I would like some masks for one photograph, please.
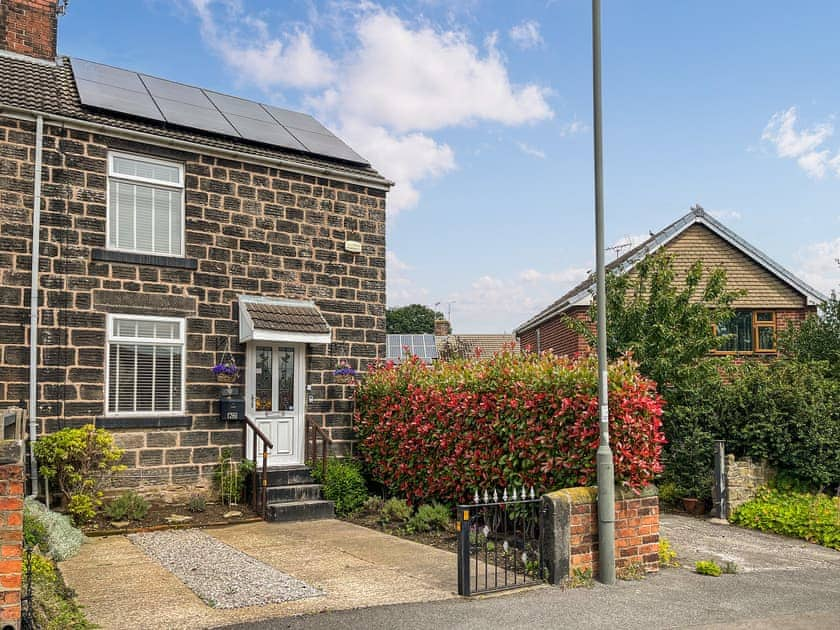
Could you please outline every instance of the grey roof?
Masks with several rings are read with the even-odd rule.
[[[606,265],[607,272],[625,273],[646,256],[669,242],[692,225],[699,224],[706,227],[804,296],[808,305],[820,304],[828,298],[800,279],[743,239],[707,213],[699,205],[694,207],[685,215],[628,252]],[[595,283],[594,274],[590,274],[587,278],[537,314],[516,328],[514,332],[518,335],[563,312],[574,306],[585,306],[591,302],[591,292]]]
[[[297,304],[287,303],[280,304],[276,303],[250,302],[244,303],[255,328],[275,331],[303,333],[330,333],[330,328],[317,307],[310,303]]]
[[[0,50],[0,114],[10,109],[21,110],[77,120],[81,123],[100,125],[119,131],[151,135],[215,149],[244,153],[267,159],[291,160],[300,165],[323,172],[327,176],[361,177],[376,182],[379,186],[386,187],[392,184],[370,166],[295,150],[172,124],[85,106],[81,102],[69,59],[63,56],[54,64]]]
[[[511,334],[459,334],[455,335],[436,336],[436,342],[439,353],[448,341],[454,345],[459,341],[466,345],[472,353],[480,348],[482,357],[491,357],[500,352],[506,347],[512,348],[513,353],[518,353],[520,350],[519,342],[515,335]]]

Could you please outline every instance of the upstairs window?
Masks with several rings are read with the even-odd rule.
[[[716,330],[717,336],[726,336],[719,347],[719,352],[740,353],[776,353],[775,314],[771,311],[758,311],[738,310],[730,320],[717,326]]]
[[[109,315],[108,320],[107,410],[109,415],[182,413],[184,409],[184,320],[179,318],[157,318],[141,316]]]
[[[108,248],[137,253],[171,256],[183,256],[184,226],[183,192],[184,186],[183,165],[147,157],[111,152],[108,157]]]

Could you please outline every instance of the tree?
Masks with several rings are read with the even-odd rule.
[[[442,314],[420,304],[413,304],[406,306],[386,310],[386,333],[391,334],[434,334],[434,319],[443,319]]]
[[[728,290],[725,271],[720,267],[712,270],[703,284],[704,266],[699,259],[689,268],[683,283],[676,285],[673,255],[661,251],[647,256],[636,265],[632,272],[607,275],[607,353],[611,360],[630,352],[639,364],[641,372],[658,383],[661,389],[682,380],[697,362],[718,346],[721,340],[716,334],[715,327],[733,317],[732,303],[744,292]],[[591,327],[567,317],[568,324],[586,336],[590,346],[595,347],[596,339]],[[593,300],[589,318],[594,322],[596,317],[596,306]]]
[[[836,291],[832,291],[830,298],[819,308],[819,315],[811,315],[798,327],[791,325],[782,335],[780,339],[780,346],[783,353],[798,361],[826,361],[829,366],[829,373],[840,379],[840,301]]]

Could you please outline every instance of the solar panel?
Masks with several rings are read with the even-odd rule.
[[[247,117],[269,123],[275,123],[275,119],[258,103],[232,96],[222,94],[207,90],[203,90],[204,94],[211,100],[216,107],[224,113]]]
[[[386,352],[387,358],[398,362],[405,359],[410,355],[415,356],[429,364],[433,360],[439,358],[434,335],[428,334],[409,335],[389,334],[387,338]]]
[[[283,127],[275,122],[266,122],[225,112],[226,117],[242,137],[251,140],[302,151],[307,151],[306,147],[302,144]]]
[[[317,133],[292,127],[288,127],[289,130],[310,152],[322,155],[327,155],[355,162],[364,162],[364,159],[342,141],[332,134],[328,134]]]
[[[71,65],[82,104],[191,128],[338,159],[365,165],[369,163],[317,121],[308,115],[126,70],[78,59],[71,59]]]

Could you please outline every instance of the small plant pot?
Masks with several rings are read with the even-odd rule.
[[[703,515],[705,512],[705,504],[703,500],[695,498],[683,498],[682,500],[685,511],[690,514],[695,515]]]

